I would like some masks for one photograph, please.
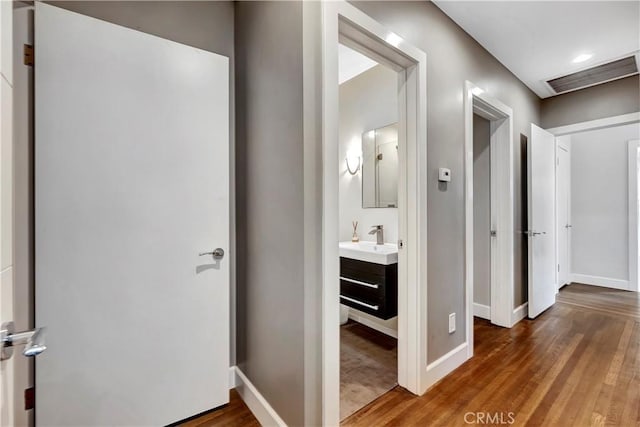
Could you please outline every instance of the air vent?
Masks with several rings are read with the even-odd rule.
[[[546,81],[556,93],[562,93],[602,83],[638,73],[638,67],[634,56],[630,56],[625,58],[560,77]]]

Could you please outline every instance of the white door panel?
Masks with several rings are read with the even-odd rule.
[[[36,325],[47,327],[47,351],[36,360],[36,418],[38,425],[166,425],[228,402],[229,330],[229,258],[198,257],[198,252],[229,248],[228,58],[36,2],[36,181]]]
[[[528,155],[528,221],[529,227],[528,244],[529,262],[528,275],[528,309],[530,318],[534,318],[554,304],[557,287],[556,283],[555,228],[555,136],[532,124],[530,141],[527,147]]]

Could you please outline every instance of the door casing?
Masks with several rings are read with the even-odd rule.
[[[464,89],[465,151],[464,211],[465,215],[465,283],[466,295],[467,341],[469,345],[469,356],[473,356],[473,344],[474,340],[473,327],[474,256],[473,252],[474,238],[473,209],[473,114],[477,114],[490,121],[491,207],[491,230],[496,230],[496,236],[491,238],[491,277],[490,292],[491,298],[490,319],[493,324],[509,328],[518,320],[513,308],[514,280],[514,212],[513,131],[513,109],[502,102],[489,96],[487,92],[470,81],[466,81]]]
[[[322,284],[322,417],[324,425],[339,425],[339,271],[338,232],[339,228],[338,173],[340,161],[338,157],[338,44],[343,43],[396,70],[399,76],[399,188],[398,195],[399,235],[405,246],[399,250],[398,305],[398,383],[415,394],[423,394],[427,388],[456,367],[446,364],[428,367],[426,334],[427,328],[427,242],[427,191],[426,54],[386,28],[352,5],[341,2],[322,2],[322,121],[323,155],[322,178],[323,185],[322,210],[323,214],[322,223]],[[463,358],[455,363],[462,364],[466,359],[466,352],[460,352]]]

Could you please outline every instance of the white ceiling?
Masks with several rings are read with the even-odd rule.
[[[360,53],[341,44],[339,46],[338,58],[339,68],[339,84],[341,84],[364,72],[378,64],[377,62]]]
[[[545,98],[554,94],[544,81],[636,53],[640,50],[640,1],[449,1],[435,0],[435,4],[442,10],[539,96]],[[572,63],[573,58],[585,53],[594,55],[588,60],[577,64]]]

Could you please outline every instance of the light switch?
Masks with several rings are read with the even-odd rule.
[[[446,168],[439,168],[439,181],[444,182],[450,182],[451,180],[451,173],[450,169]]]

